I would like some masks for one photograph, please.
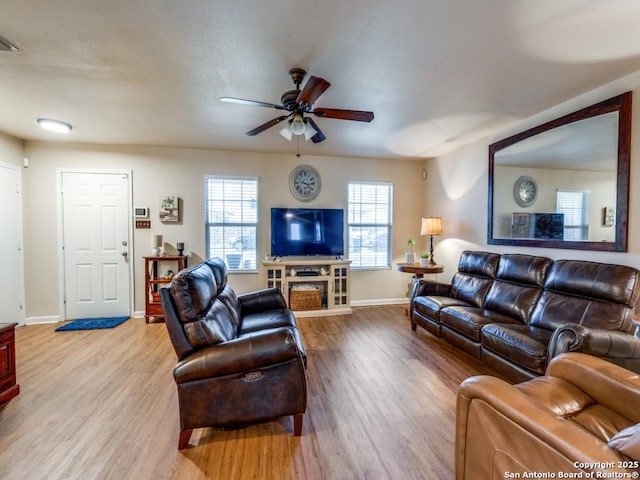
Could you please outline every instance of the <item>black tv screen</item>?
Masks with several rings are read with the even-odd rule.
[[[344,211],[340,209],[273,208],[271,208],[271,253],[272,257],[287,256],[302,256],[315,255],[340,256],[344,254]]]

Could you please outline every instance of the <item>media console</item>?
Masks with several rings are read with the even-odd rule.
[[[351,260],[304,259],[288,260],[284,258],[277,261],[264,261],[263,264],[266,268],[266,286],[270,288],[274,287],[281,290],[288,304],[289,304],[291,289],[304,284],[318,288],[321,293],[321,303],[320,308],[312,310],[295,310],[296,317],[304,317],[351,314],[349,281]]]

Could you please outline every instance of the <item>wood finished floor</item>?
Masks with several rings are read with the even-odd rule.
[[[38,325],[20,328],[16,331],[18,379],[22,392],[8,403],[0,404],[0,479],[41,480],[133,479],[137,480],[256,479],[454,479],[454,447],[455,391],[465,377],[489,372],[483,365],[422,330],[411,333],[404,306],[356,307],[352,316],[309,318],[297,320],[308,351],[308,406],[301,437],[293,437],[291,417],[238,430],[196,429],[186,450],[177,452],[178,424],[177,395],[171,372],[176,360],[164,324],[145,324],[143,319],[132,319],[112,330],[54,332],[56,325]]]

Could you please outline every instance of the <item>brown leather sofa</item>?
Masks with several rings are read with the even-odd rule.
[[[560,353],[574,351],[601,357],[634,371],[640,372],[640,339],[636,335],[637,326],[633,321],[634,309],[640,296],[640,271],[626,266],[575,260],[552,260],[548,258],[528,255],[466,251],[461,254],[458,269],[449,285],[417,279],[413,287],[410,312],[412,330],[419,326],[479,359],[509,380],[519,382],[544,374],[549,361]]]
[[[637,374],[599,358],[579,353],[566,353],[554,358],[549,365],[546,375],[515,385],[491,376],[470,377],[460,385],[457,396],[455,469],[457,480],[520,478],[637,478],[640,466],[640,378]]]
[[[223,260],[215,258],[176,273],[170,284],[160,289],[160,293],[166,325],[178,359],[173,373],[177,385],[180,417],[179,450],[187,447],[193,428],[235,426],[270,420],[281,416],[294,415],[294,435],[300,436],[307,399],[305,370],[306,366],[306,353],[293,314],[287,307],[281,292],[276,289],[267,289],[238,296],[227,284],[227,271]]]

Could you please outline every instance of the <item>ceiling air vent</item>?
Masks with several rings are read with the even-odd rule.
[[[7,40],[0,36],[0,51],[8,51],[13,52],[18,51],[18,48],[11,43]]]

